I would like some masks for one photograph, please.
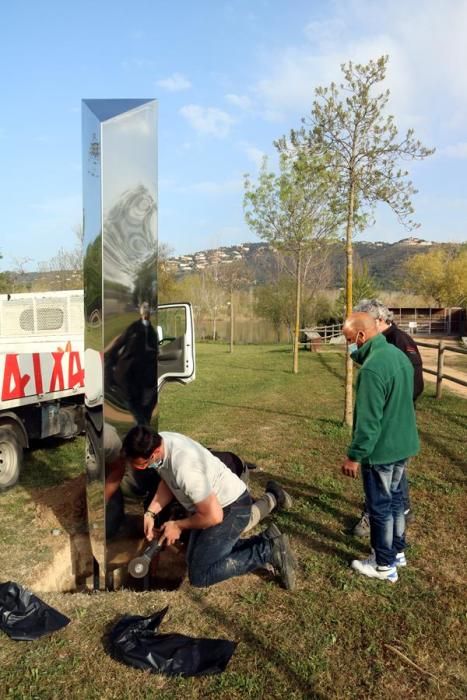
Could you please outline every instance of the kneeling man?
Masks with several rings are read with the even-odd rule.
[[[123,440],[123,452],[135,469],[155,469],[161,479],[155,495],[145,512],[144,521],[145,534],[148,540],[153,540],[154,519],[163,508],[175,498],[188,511],[188,516],[179,520],[169,520],[162,525],[162,541],[170,545],[179,539],[184,530],[190,531],[187,553],[188,574],[191,584],[198,587],[209,586],[235,576],[242,575],[259,568],[272,568],[281,581],[284,587],[290,590],[295,587],[295,561],[287,538],[273,523],[265,532],[253,537],[240,539],[241,534],[249,522],[252,502],[245,483],[208,450],[187,436],[172,432],[157,433],[147,426],[134,426]]]

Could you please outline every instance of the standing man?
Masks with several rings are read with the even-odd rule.
[[[368,313],[374,318],[378,329],[390,344],[395,345],[406,355],[413,365],[413,399],[414,403],[424,390],[423,369],[421,356],[413,337],[402,330],[393,322],[393,315],[386,305],[377,299],[363,299],[354,307],[354,311]],[[369,535],[369,519],[366,504],[359,520],[352,529],[352,534],[362,537]],[[401,482],[404,504],[404,513],[407,523],[411,516],[411,508],[407,475],[405,472]]]
[[[136,426],[129,431],[123,442],[123,450],[133,469],[154,469],[161,479],[155,495],[147,507],[144,519],[144,530],[148,540],[153,540],[154,518],[175,498],[187,512],[187,516],[179,520],[169,520],[163,523],[161,540],[169,545],[177,541],[185,529],[190,532],[187,553],[188,574],[191,584],[197,587],[206,587],[235,576],[242,575],[259,568],[267,568],[271,566],[285,588],[291,590],[295,587],[295,561],[287,537],[281,534],[276,525],[272,525],[261,534],[250,538],[239,539],[250,519],[252,502],[244,482],[207,449],[187,436],[171,432],[157,433],[147,426]]]
[[[396,582],[398,578],[397,566],[405,566],[405,520],[401,484],[408,458],[418,453],[419,445],[413,402],[413,369],[407,357],[396,347],[388,343],[378,329],[375,319],[367,313],[354,312],[345,321],[343,330],[352,359],[361,366],[357,379],[352,440],[342,467],[343,474],[356,479],[361,464],[366,503],[369,511],[371,545],[375,554],[365,560],[353,560],[351,565],[357,572],[369,577]]]
[[[129,325],[125,331],[115,339],[105,353],[105,368],[108,387],[111,393],[117,393],[131,412],[137,424],[149,424],[157,401],[157,363],[156,363],[158,344],[156,332],[150,320],[151,310],[148,302],[143,302],[139,307],[140,318]]]

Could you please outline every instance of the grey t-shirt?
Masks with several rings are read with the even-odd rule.
[[[158,472],[177,500],[189,512],[195,512],[195,504],[204,500],[213,492],[223,508],[237,500],[246,489],[245,483],[207,449],[187,436],[173,432],[161,432],[165,454],[162,465],[157,467]]]

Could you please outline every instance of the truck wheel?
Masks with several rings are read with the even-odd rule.
[[[14,432],[7,428],[0,428],[0,491],[6,490],[16,484],[19,478],[23,459],[23,451]]]
[[[86,448],[85,449],[85,461],[87,474],[90,481],[100,478],[102,469],[98,453],[95,448],[92,439],[90,439],[88,434],[86,434],[85,441]]]

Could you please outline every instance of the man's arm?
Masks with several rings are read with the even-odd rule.
[[[359,469],[360,463],[352,460],[346,457],[343,463],[341,468],[344,475],[353,478],[357,478]]]
[[[106,465],[106,475],[104,489],[105,502],[108,503],[111,497],[112,497],[119,487],[125,471],[125,460],[120,456],[109,465]]]
[[[144,532],[146,537],[150,542],[154,536],[153,532],[154,526],[154,518],[160,513],[162,509],[172,501],[174,497],[169,488],[163,480],[161,480],[157,489],[156,493],[146,511],[144,515]]]
[[[180,538],[181,534],[184,530],[199,529],[206,529],[221,523],[223,520],[223,510],[215,494],[211,493],[207,498],[200,502],[195,504],[196,512],[192,515],[184,519],[173,521],[168,521],[162,525],[163,534],[161,540],[170,545]]]
[[[359,382],[356,400],[358,401],[357,419],[354,426],[351,444],[347,452],[347,456],[350,461],[361,463],[363,459],[371,455],[380,436],[385,400],[385,387],[379,376],[373,372],[362,368],[360,372]]]

